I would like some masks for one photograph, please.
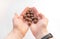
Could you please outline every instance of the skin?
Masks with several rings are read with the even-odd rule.
[[[43,14],[39,13],[35,7],[32,7],[33,13],[34,11],[35,16],[37,16],[39,21],[35,24],[33,22],[30,27],[30,28],[32,32],[32,33],[35,37],[36,39],[40,39],[49,33],[47,29],[48,21],[48,20]],[[52,38],[48,38],[51,39],[56,39],[54,37]]]
[[[9,34],[7,37],[7,39],[22,39],[25,35],[29,28],[29,26],[27,25],[28,24],[23,21],[23,16],[25,13],[29,8],[27,8],[29,7],[25,8],[21,15],[19,17],[18,14],[15,14],[14,18],[13,16],[13,29]]]
[[[35,15],[36,13],[36,17],[37,15],[39,20],[37,24],[32,23],[32,25],[30,27],[31,30],[33,35],[37,38],[35,39],[39,39],[45,35],[48,34],[47,28],[48,20],[45,16],[38,12],[35,7],[32,8],[34,12]]]
[[[30,8],[28,7],[26,8],[25,8],[21,15],[18,16],[18,14],[15,14],[14,18],[13,16],[13,29],[8,35],[6,39],[23,39],[23,38],[28,30],[29,28],[30,27],[31,30],[33,35],[34,35],[36,39],[40,39],[47,34],[48,34],[47,28],[48,20],[45,16],[38,12],[35,7],[32,7],[32,10],[35,12],[33,13],[37,15],[35,16],[37,16],[39,20],[37,24],[32,23],[31,26],[29,26],[26,24],[28,23],[24,21],[23,17],[28,9]],[[52,39],[53,39],[53,38],[52,37]]]

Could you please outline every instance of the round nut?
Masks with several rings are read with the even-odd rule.
[[[29,22],[33,20],[31,18],[27,18],[26,17],[25,21]]]
[[[26,13],[26,16],[29,17],[30,17],[30,13]]]
[[[34,17],[35,16],[29,18],[33,19],[32,20],[33,22]]]
[[[34,17],[34,14],[30,14],[30,17]]]
[[[34,18],[32,19],[33,23],[37,24],[36,23],[38,22],[38,18]]]

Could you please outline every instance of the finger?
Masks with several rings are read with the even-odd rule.
[[[12,21],[13,21],[18,18],[18,14],[16,13],[15,13],[13,18]]]
[[[23,20],[23,16],[19,16],[21,17],[19,18]]]
[[[38,11],[38,10],[34,7],[32,7],[33,12],[36,14],[40,13]]]
[[[45,16],[44,15],[40,13],[39,15],[38,13],[38,18],[41,19],[45,18]]]
[[[38,13],[37,9],[34,7],[32,7],[32,10],[36,13]]]
[[[48,24],[48,20],[44,15],[40,13],[39,16],[39,17],[42,22],[46,25]],[[43,20],[41,20],[41,19],[42,19]]]
[[[35,7],[32,7],[32,8],[34,15],[38,17],[39,12],[38,11]]]
[[[16,12],[14,17],[17,18],[19,17],[17,13]]]
[[[30,7],[26,7],[21,14],[22,16],[26,13],[29,8]]]
[[[20,16],[20,20],[24,22],[25,22],[25,19],[24,21],[23,16]]]

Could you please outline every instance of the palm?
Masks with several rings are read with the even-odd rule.
[[[20,30],[20,31],[24,36],[27,31],[29,27],[25,21],[24,23],[23,17],[28,9],[30,8],[28,7],[26,7],[20,16],[16,15],[13,19],[13,21],[14,27],[15,27]]]
[[[46,29],[48,20],[44,17],[41,19],[40,18],[37,24],[32,24],[31,26],[31,30],[34,36],[38,35],[37,34],[37,33],[41,33],[43,29],[44,31]]]
[[[16,15],[13,19],[13,24],[15,29],[16,28],[20,30],[20,31],[23,35],[27,32],[28,28],[28,25],[25,23],[24,22],[22,19],[22,17]]]

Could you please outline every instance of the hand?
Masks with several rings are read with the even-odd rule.
[[[30,26],[26,25],[28,24],[23,21],[23,16],[27,10],[28,8],[29,7],[25,8],[25,9],[19,17],[16,13],[13,19],[13,29],[15,29],[19,30],[22,36],[24,36],[26,33],[29,27]]]
[[[34,8],[32,8],[34,12],[38,17],[39,20],[37,24],[32,23],[32,26],[31,24],[30,28],[34,36],[38,39],[39,39],[45,35],[48,34],[47,27],[48,21],[46,17],[40,13],[39,15],[38,10],[37,12],[36,8],[32,7]]]
[[[28,8],[29,7],[25,8],[21,15],[19,17],[18,14],[15,14],[14,18],[13,16],[13,29],[8,35],[6,39],[22,39],[25,35],[29,27],[25,21],[24,23],[23,16],[26,12]]]

